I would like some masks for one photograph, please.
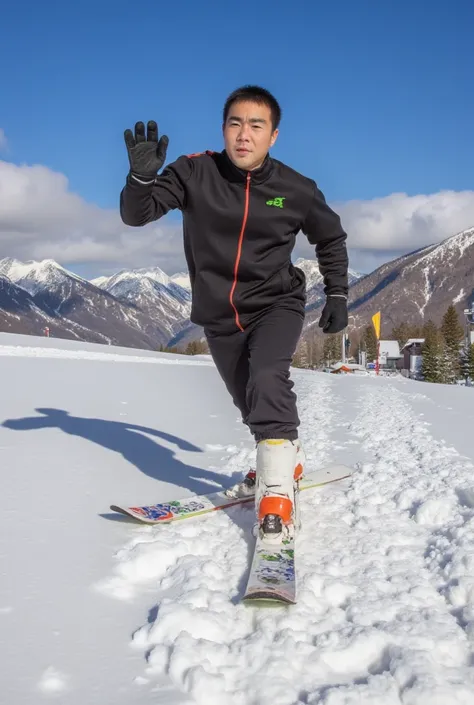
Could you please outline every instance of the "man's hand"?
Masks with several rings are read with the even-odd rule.
[[[333,334],[340,332],[348,325],[348,318],[347,301],[345,297],[339,296],[333,296],[329,295],[326,300],[319,322],[319,327],[322,327],[324,333]]]
[[[135,125],[135,136],[130,129],[126,129],[124,133],[124,137],[129,159],[131,173],[140,180],[149,182],[154,180],[159,169],[161,169],[165,161],[169,138],[164,134],[158,142],[158,129],[156,121],[149,121],[147,124],[147,136],[145,136],[145,127],[143,122],[137,122]]]

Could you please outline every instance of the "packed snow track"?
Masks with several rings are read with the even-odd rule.
[[[429,385],[396,378],[337,376],[293,370],[301,421],[300,432],[311,469],[335,462],[355,466],[351,479],[301,494],[303,528],[297,542],[298,604],[268,609],[240,604],[251,558],[252,507],[237,507],[197,519],[156,527],[136,524],[107,510],[111,503],[143,504],[209,492],[231,485],[255,461],[254,447],[210,360],[5,334],[0,335],[1,396],[0,449],[4,477],[0,526],[0,546],[5,574],[0,584],[0,623],[3,632],[1,691],[9,705],[57,702],[79,705],[160,703],[212,705],[471,705],[474,701],[474,458],[471,438],[474,425],[474,392],[470,388]]]

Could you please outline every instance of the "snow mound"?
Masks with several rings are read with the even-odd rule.
[[[179,356],[168,357],[174,364],[140,364],[167,358],[167,354],[114,351],[70,341],[30,341],[29,347],[12,336],[9,346],[0,346],[3,383],[1,399],[0,455],[5,473],[0,520],[0,551],[7,567],[0,585],[0,616],[3,636],[2,664],[10,677],[8,704],[17,705],[31,701],[31,693],[75,705],[174,703],[205,705],[472,705],[474,694],[474,460],[469,436],[473,420],[472,389],[373,377],[341,377],[293,369],[301,421],[300,432],[310,469],[334,462],[354,465],[352,478],[301,494],[302,528],[297,540],[298,603],[294,606],[268,609],[241,604],[252,552],[254,511],[251,504],[160,527],[140,525],[108,511],[110,503],[166,501],[231,485],[255,463],[255,448],[212,364]],[[119,357],[127,358],[128,365],[111,364]]]

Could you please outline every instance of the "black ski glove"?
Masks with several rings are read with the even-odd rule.
[[[165,161],[169,138],[164,134],[158,142],[158,129],[156,121],[149,121],[147,124],[147,136],[145,136],[145,127],[143,122],[137,122],[135,125],[135,136],[130,129],[126,129],[124,133],[125,144],[127,148],[130,165],[130,171],[135,176],[149,182],[154,180],[159,169],[161,169]]]
[[[333,296],[329,295],[326,300],[319,322],[319,327],[322,327],[324,333],[333,334],[340,332],[348,325],[348,315],[347,302],[346,298],[338,296]]]

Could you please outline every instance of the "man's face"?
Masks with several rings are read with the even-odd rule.
[[[278,133],[278,129],[272,130],[271,112],[269,107],[248,101],[241,101],[231,104],[226,122],[223,126],[223,132],[226,152],[234,164],[240,168],[248,171],[258,168],[263,162],[267,153],[276,140]]]

